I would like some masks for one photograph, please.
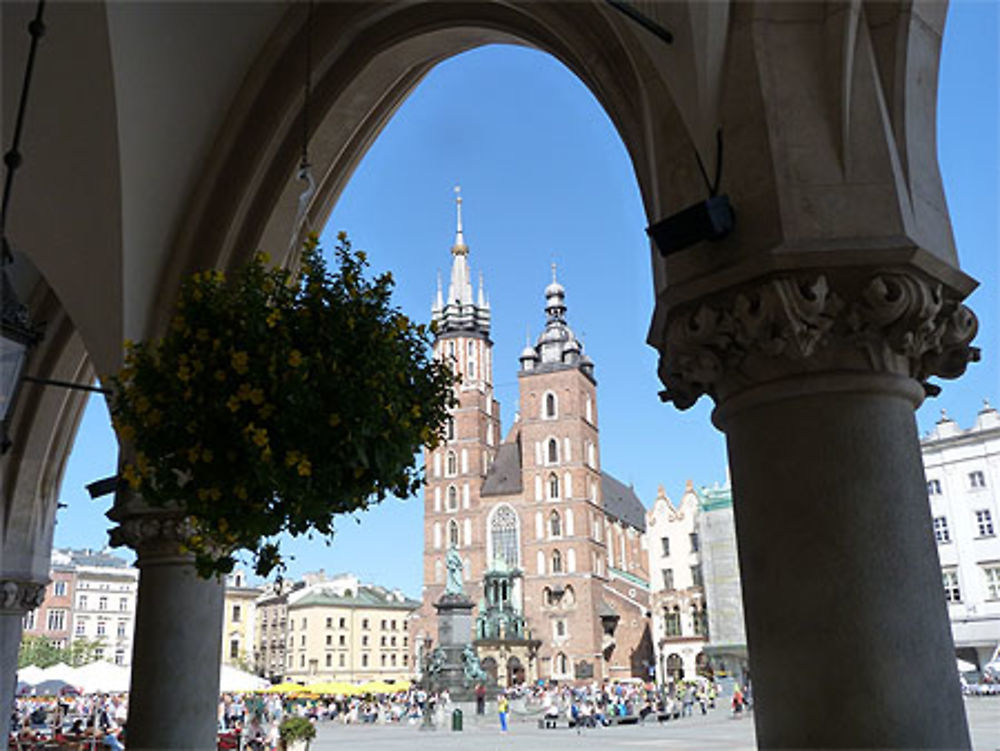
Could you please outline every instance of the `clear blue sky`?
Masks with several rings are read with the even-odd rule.
[[[516,370],[527,327],[536,338],[543,322],[543,292],[554,260],[567,291],[568,319],[596,363],[603,468],[632,484],[648,506],[660,483],[676,499],[690,477],[699,487],[725,478],[724,437],[710,425],[708,398],[684,413],[659,402],[655,352],[644,343],[652,308],[648,245],[638,189],[624,147],[596,100],[569,71],[551,57],[528,49],[504,46],[479,49],[439,64],[404,104],[357,169],[323,233],[328,249],[337,230],[347,230],[356,248],[367,250],[375,270],[392,269],[397,280],[396,304],[420,320],[427,320],[439,269],[447,280],[454,229],[453,185],[462,183],[466,237],[474,273],[483,272],[493,311],[494,377],[505,433],[517,406]],[[998,9],[995,3],[953,2],[946,30],[939,101],[939,154],[962,267],[982,283],[968,302],[978,314],[984,359],[959,381],[943,383],[944,393],[917,412],[921,431],[928,430],[944,406],[964,427],[970,425],[984,397],[1000,401],[997,360],[1000,307],[998,303]],[[332,545],[306,540],[285,542],[292,577],[309,570],[353,571],[363,578],[419,595],[421,582],[422,500],[388,500],[378,508],[340,523]],[[99,547],[106,543],[106,499],[90,502],[83,485],[114,472],[116,449],[103,402],[94,398],[87,410],[65,476],[55,537],[56,546]]]

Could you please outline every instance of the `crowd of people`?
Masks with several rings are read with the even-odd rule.
[[[397,693],[359,696],[286,696],[275,693],[222,694],[218,707],[219,748],[255,751],[277,751],[280,747],[280,726],[290,716],[301,716],[317,724],[405,724],[428,727],[447,727],[455,705],[446,690],[435,694],[415,686]],[[610,682],[571,686],[555,684],[520,685],[500,693],[496,700],[496,721],[501,732],[507,732],[510,714],[578,728],[604,726],[630,718],[640,722],[650,716],[680,718],[699,712],[705,714],[719,704],[720,686],[700,678],[668,689],[638,682]],[[78,751],[109,748],[120,751],[126,742],[127,694],[46,698],[17,698],[12,719],[11,748],[28,750],[47,744]],[[749,705],[748,693],[736,686],[731,705],[734,716],[739,716]],[[478,687],[476,695],[477,714],[486,714],[486,688]]]

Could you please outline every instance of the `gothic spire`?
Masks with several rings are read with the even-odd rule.
[[[480,273],[478,296],[474,297],[471,271],[468,260],[469,248],[464,238],[461,189],[456,185],[456,228],[455,241],[451,249],[452,264],[447,292],[447,297],[443,297],[439,286],[438,297],[432,309],[432,320],[436,323],[439,335],[447,332],[464,331],[489,336],[490,315],[482,277]]]

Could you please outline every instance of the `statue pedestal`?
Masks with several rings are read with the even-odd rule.
[[[428,675],[428,689],[437,692],[447,689],[453,702],[467,702],[475,700],[475,682],[466,678],[465,662],[463,658],[464,651],[469,648],[472,640],[472,618],[473,602],[462,593],[446,593],[434,604],[438,618],[438,644],[434,651],[443,657],[440,661],[440,667]]]

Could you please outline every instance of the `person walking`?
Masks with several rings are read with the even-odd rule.
[[[476,687],[475,691],[476,705],[476,714],[481,716],[485,714],[486,692],[487,694],[486,687],[480,682]]]
[[[509,705],[506,694],[499,694],[497,707],[501,729],[501,732],[507,732],[507,725]]]

